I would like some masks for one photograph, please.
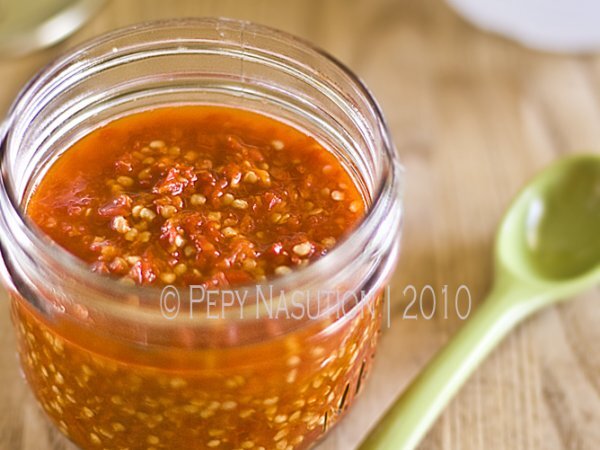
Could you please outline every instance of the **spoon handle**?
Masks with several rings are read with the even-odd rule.
[[[480,363],[506,334],[519,322],[536,309],[540,302],[534,301],[535,294],[516,287],[505,288],[504,286],[493,290],[475,313],[407,388],[366,439],[357,449],[362,450],[411,450],[415,448],[457,391]]]

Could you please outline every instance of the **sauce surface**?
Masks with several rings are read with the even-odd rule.
[[[364,216],[364,202],[354,183],[337,158],[313,138],[282,122],[250,111],[214,106],[185,106],[156,109],[118,119],[90,133],[61,155],[44,176],[29,201],[27,212],[36,224],[56,242],[89,264],[94,271],[119,277],[125,282],[141,284],[203,285],[207,287],[223,287],[262,280],[272,275],[283,275],[324,255]]]

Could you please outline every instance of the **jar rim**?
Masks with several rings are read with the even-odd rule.
[[[343,73],[358,90],[374,118],[382,141],[378,147],[388,163],[387,172],[380,177],[372,195],[372,201],[364,217],[356,227],[326,255],[306,266],[295,270],[287,275],[268,279],[268,286],[276,292],[288,291],[313,284],[319,280],[325,280],[333,268],[344,269],[353,258],[354,241],[369,242],[373,230],[377,230],[381,222],[393,214],[392,207],[400,204],[401,176],[403,172],[386,123],[380,108],[370,91],[358,76],[336,58],[309,42],[286,32],[252,22],[220,17],[216,18],[208,17],[159,20],[143,22],[114,30],[80,44],[46,66],[25,85],[12,105],[0,134],[2,153],[0,185],[0,201],[3,209],[7,208],[14,223],[1,225],[8,229],[15,226],[29,239],[26,246],[29,251],[41,252],[58,266],[73,276],[85,280],[87,286],[102,292],[109,290],[118,300],[132,296],[148,298],[160,298],[165,287],[131,286],[120,283],[115,279],[91,271],[84,262],[55,243],[28,219],[12,186],[11,175],[6,169],[6,141],[13,123],[35,92],[61,68],[73,63],[88,51],[134,32],[176,29],[183,26],[207,25],[224,25],[237,26],[244,30],[267,34],[299,47],[328,62]],[[131,316],[131,306],[111,298],[102,305],[110,314]],[[255,287],[261,283],[232,286],[229,290],[238,291]],[[164,319],[157,307],[155,311],[146,311],[149,319],[157,316]],[[399,206],[394,223],[399,226],[402,214]],[[397,244],[398,238],[388,237],[389,246]],[[3,258],[10,258],[2,248]],[[204,317],[197,320],[202,323]]]

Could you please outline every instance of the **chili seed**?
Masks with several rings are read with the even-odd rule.
[[[184,246],[186,242],[185,240],[181,235],[177,235],[174,240],[174,242],[175,246],[180,248]]]
[[[300,364],[301,360],[299,356],[296,355],[290,356],[287,361],[287,365],[291,367],[294,367]]]
[[[134,241],[138,234],[138,230],[134,228],[131,228],[125,235],[125,239],[128,241]]]
[[[248,202],[244,200],[236,199],[232,202],[231,206],[237,209],[247,209],[248,207]]]
[[[120,176],[117,178],[117,182],[121,185],[125,187],[129,187],[133,186],[134,182],[134,181],[131,177],[125,176]]]
[[[340,201],[344,199],[345,197],[344,193],[340,191],[334,190],[335,191],[331,192],[331,198],[335,201]]]
[[[298,370],[296,369],[292,369],[288,374],[286,377],[286,382],[290,384],[294,383],[296,381],[297,373],[298,375]]]
[[[292,269],[290,267],[286,266],[277,266],[279,267],[275,268],[274,273],[281,276],[282,275],[286,275],[292,273]]]
[[[128,223],[127,219],[122,216],[117,216],[113,218],[112,223],[112,228],[116,231],[121,234],[124,234],[128,232],[131,228]]]
[[[160,213],[163,218],[168,219],[172,217],[177,211],[177,210],[174,206],[170,205],[165,205],[160,207]]]
[[[197,206],[205,204],[207,200],[205,196],[201,194],[193,194],[190,198],[190,203],[195,206]]]
[[[234,196],[233,195],[228,193],[223,196],[222,201],[223,205],[227,206],[231,204],[234,200]]]
[[[252,184],[256,183],[258,181],[258,177],[255,172],[251,171],[249,171],[244,175],[243,180],[245,182]]]
[[[100,445],[102,442],[97,434],[93,433],[90,433],[89,437],[91,442],[96,445]]]
[[[245,259],[242,264],[243,269],[249,271],[255,269],[257,265],[257,264],[256,260],[252,259]]]
[[[249,409],[250,410],[245,410],[241,412],[240,411],[239,417],[244,419],[250,417],[254,412],[253,410]]]
[[[151,178],[152,174],[151,173],[151,168],[147,168],[142,170],[138,173],[138,179],[142,180],[146,180],[150,178]]]
[[[222,234],[226,237],[232,237],[237,235],[238,234],[236,230],[230,227],[227,227],[222,230]]]
[[[186,273],[187,271],[187,265],[184,263],[178,263],[174,268],[174,273],[178,276],[180,276]]]
[[[172,273],[165,272],[160,274],[160,278],[164,283],[169,284],[173,283],[176,279],[176,275],[173,273]]]
[[[349,206],[349,210],[354,213],[357,213],[360,209],[361,203],[358,201],[353,201]]]
[[[287,415],[279,415],[275,417],[274,422],[277,423],[284,423],[286,420],[287,422],[288,417]],[[279,438],[279,439],[287,434],[287,430],[282,430],[275,436],[275,440],[278,440],[278,436]]]
[[[275,396],[275,397],[268,398],[263,401],[263,404],[267,406],[271,406],[276,404],[279,400],[279,397]]]
[[[336,239],[332,237],[326,237],[328,238],[324,238],[321,242],[323,245],[330,249],[334,247],[336,243]]]
[[[284,143],[280,140],[275,140],[271,141],[271,146],[276,150],[281,150],[285,147]]]
[[[156,217],[156,215],[153,211],[148,208],[143,208],[141,209],[139,214],[140,218],[148,222],[152,222]]]
[[[262,170],[256,169],[255,172],[257,175],[261,183],[267,187],[271,185],[271,181],[270,174],[266,170]]]
[[[207,216],[209,220],[213,221],[218,222],[221,220],[221,213],[219,212],[209,212]]]
[[[212,437],[216,437],[220,436],[224,434],[224,430],[218,429],[212,429],[207,433]]]
[[[222,409],[225,410],[232,410],[236,408],[237,407],[237,403],[234,401],[227,401],[222,404]]]
[[[312,250],[312,245],[308,242],[303,242],[303,243],[295,245],[293,248],[293,252],[299,256],[307,256]]]

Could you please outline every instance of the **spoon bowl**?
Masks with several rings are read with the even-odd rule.
[[[511,329],[534,312],[559,300],[563,300],[592,287],[600,282],[600,155],[575,155],[559,161],[535,177],[520,193],[507,212],[499,228],[495,248],[495,280],[488,298],[480,305],[475,313],[407,388],[363,443],[359,446],[359,450],[410,450],[415,448],[447,404],[480,363]]]
[[[593,272],[600,270],[600,155],[583,155],[563,159],[540,174],[523,190],[505,216],[497,238],[496,261],[514,277],[526,282],[548,283],[550,289],[569,281],[585,280],[589,276],[594,279]]]

